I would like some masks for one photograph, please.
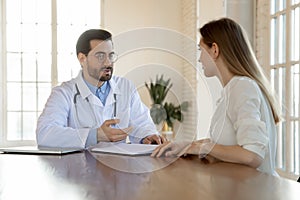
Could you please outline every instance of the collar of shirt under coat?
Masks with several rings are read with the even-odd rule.
[[[81,69],[78,75],[75,79],[75,83],[77,84],[79,92],[80,92],[81,97],[85,99],[87,96],[90,100],[91,96],[96,97],[99,102],[101,102],[99,98],[94,95],[88,87],[83,78],[82,71]],[[114,80],[113,75],[112,77],[109,81],[110,87],[110,91],[107,97],[106,101],[106,105],[109,105],[115,102],[113,95],[114,94],[121,95],[120,89],[119,88],[117,84]]]

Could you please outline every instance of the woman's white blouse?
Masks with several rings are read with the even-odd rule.
[[[210,135],[213,142],[224,145],[239,145],[246,149],[255,153],[263,158],[263,162],[258,168],[258,170],[271,174],[276,175],[275,166],[276,136],[276,128],[271,109],[269,104],[256,82],[248,77],[235,76],[230,81],[223,89],[221,97],[218,101],[216,110],[212,118],[210,129]]]

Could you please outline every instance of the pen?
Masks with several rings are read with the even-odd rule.
[[[116,116],[116,109],[117,103],[116,98],[116,94],[113,94],[115,102],[114,103],[113,117],[115,120]]]

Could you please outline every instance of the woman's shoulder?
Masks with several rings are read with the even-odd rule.
[[[251,98],[259,98],[261,93],[261,91],[256,81],[248,77],[244,76],[236,76],[231,79],[231,80],[226,86],[226,91],[231,97],[236,98],[240,98],[244,97]]]
[[[258,85],[256,81],[248,77],[244,76],[234,76],[226,86],[227,91],[228,90],[232,90],[240,92],[258,91],[260,90]]]

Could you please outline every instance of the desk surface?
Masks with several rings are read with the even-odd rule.
[[[252,199],[258,200],[279,199],[299,199],[299,193],[300,183],[293,181],[275,177],[262,173],[245,166],[232,164],[228,163],[204,164],[196,158],[180,158],[172,162],[166,158],[160,158],[156,159],[148,156],[134,157],[126,157],[93,153],[87,151],[61,156],[0,154],[0,200],[28,199],[48,199],[63,200],[67,199],[78,200],[93,200],[102,199],[106,200],[113,199],[148,200],[158,199],[183,200],[181,199],[191,200],[195,199],[216,200],[222,199],[227,200],[241,199],[245,200]],[[160,167],[167,163],[164,167]]]

